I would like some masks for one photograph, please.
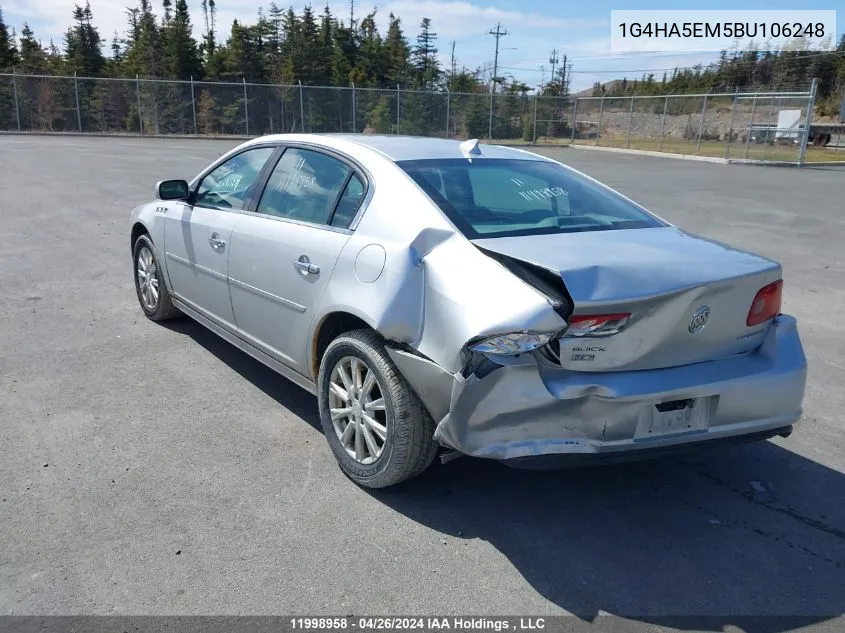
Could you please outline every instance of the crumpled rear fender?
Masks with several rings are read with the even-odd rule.
[[[465,347],[468,341],[482,337],[518,331],[554,332],[562,330],[566,324],[562,317],[555,311],[553,301],[486,255],[466,239],[453,239],[442,243],[423,258],[425,284],[423,305],[424,313],[420,338],[411,346],[451,373],[458,373],[466,365]]]
[[[352,235],[337,264],[319,312],[323,315],[336,311],[345,311],[359,316],[386,339],[412,347],[450,373],[458,373],[466,365],[465,348],[468,341],[481,337],[523,330],[548,332],[563,330],[566,322],[555,311],[553,301],[486,255],[461,235],[451,230],[426,228],[405,246],[385,239],[376,244],[364,236]],[[366,257],[381,262],[381,271],[371,272],[363,261]],[[376,279],[365,283],[368,273]]]

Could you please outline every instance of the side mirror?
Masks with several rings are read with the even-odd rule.
[[[186,200],[190,195],[190,191],[189,184],[183,180],[165,180],[157,183],[155,192],[158,199],[165,200]]]

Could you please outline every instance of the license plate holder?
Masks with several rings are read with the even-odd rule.
[[[701,397],[666,401],[660,402],[650,406],[646,415],[641,416],[637,431],[637,439],[644,439],[661,438],[676,435],[706,431],[709,427],[710,397]]]

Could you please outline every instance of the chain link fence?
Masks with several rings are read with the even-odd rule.
[[[260,84],[229,82],[175,81],[134,78],[91,78],[12,74],[0,74],[0,130],[43,132],[74,132],[107,134],[249,136],[287,132],[335,132],[398,134],[462,138],[479,138],[512,143],[572,143],[731,158],[798,163],[808,160],[845,160],[845,140],[839,134],[820,140],[807,138],[815,94],[815,83],[808,90],[789,92],[747,92],[611,97],[569,97],[481,92],[461,93],[392,89]]]
[[[574,143],[736,159],[746,159],[770,162],[801,163],[811,160],[845,160],[845,153],[837,153],[837,144],[807,145],[815,96],[815,83],[809,90],[798,92],[749,92],[685,94],[657,96],[583,97],[577,99]]]

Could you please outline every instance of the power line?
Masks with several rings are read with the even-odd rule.
[[[551,78],[550,83],[553,84],[555,80],[555,67],[558,62],[557,51],[558,50],[554,49],[549,59],[549,63],[551,64]]]

